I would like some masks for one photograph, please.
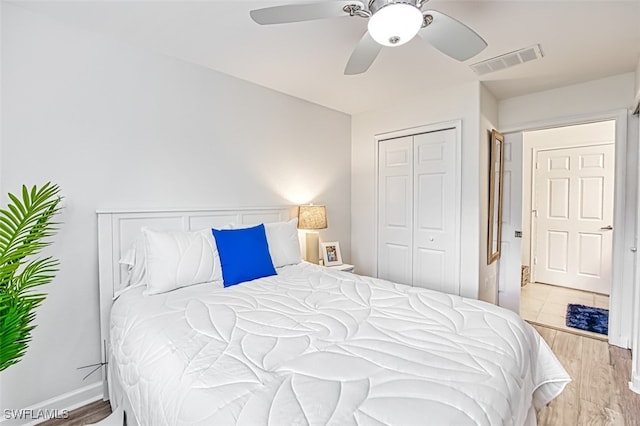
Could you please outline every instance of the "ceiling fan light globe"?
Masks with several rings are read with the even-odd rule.
[[[421,11],[414,5],[405,3],[390,3],[375,12],[368,22],[368,30],[372,38],[378,43],[384,46],[399,46],[411,40],[418,32],[422,26],[423,22],[423,16]]]

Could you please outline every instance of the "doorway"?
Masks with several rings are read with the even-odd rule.
[[[626,184],[629,159],[633,157],[633,152],[629,152],[626,141],[627,123],[626,111],[597,115],[585,119],[579,124],[559,121],[548,123],[532,124],[526,128],[504,131],[505,139],[505,191],[511,192],[503,207],[510,213],[503,216],[503,238],[500,245],[508,256],[501,256],[499,266],[499,304],[521,314],[528,308],[521,305],[521,296],[522,284],[535,280],[527,279],[532,258],[532,224],[531,220],[532,206],[533,167],[535,167],[533,149],[530,145],[530,136],[542,131],[555,129],[560,130],[580,129],[592,139],[587,144],[573,143],[561,148],[567,148],[580,145],[599,144],[615,142],[615,150],[614,215],[611,234],[613,238],[613,266],[610,272],[612,290],[610,302],[609,342],[622,347],[629,347],[630,326],[624,321],[625,312],[629,309],[627,295],[630,291],[625,279],[633,265],[628,258],[625,245],[633,244],[627,237],[625,221],[629,213],[625,201],[634,192]],[[593,126],[606,121],[614,133],[613,139],[608,132],[607,140],[596,140]],[[557,144],[539,144],[538,150],[558,148]],[[542,306],[539,302],[532,310],[539,314],[542,310]],[[557,323],[563,320],[564,313],[557,313]],[[605,306],[607,301],[599,300],[597,304]],[[507,161],[507,153],[511,151],[511,161]],[[564,305],[560,300],[556,300],[556,305]]]
[[[523,180],[523,199],[530,203],[523,216],[523,249],[522,264],[529,267],[529,279],[521,289],[521,315],[531,322],[606,339],[606,335],[585,332],[567,325],[567,314],[570,304],[597,309],[608,309],[612,275],[613,200],[615,167],[615,120],[554,128],[523,133],[524,158],[523,163],[524,176],[530,176]]]

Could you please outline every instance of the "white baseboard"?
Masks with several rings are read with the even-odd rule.
[[[629,382],[629,388],[634,392],[640,394],[640,376],[637,375],[632,378],[632,381]]]
[[[610,333],[608,342],[612,345],[626,349],[631,349],[630,340],[628,337],[617,335],[618,336],[612,335]]]
[[[35,425],[56,416],[62,416],[72,410],[103,398],[103,385],[101,381],[75,390],[35,404],[29,407],[24,408],[6,409],[0,414],[0,425],[5,426],[28,426]]]

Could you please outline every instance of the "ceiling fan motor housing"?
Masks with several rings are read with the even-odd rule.
[[[368,4],[368,8],[373,15],[379,10],[388,5],[393,4],[406,4],[414,6],[420,8],[419,3],[423,3],[416,0],[370,0]]]
[[[422,12],[420,10],[421,0],[371,0],[368,5],[371,15],[368,26],[369,32],[375,41],[384,46],[399,46],[411,40],[416,34],[423,24]]]

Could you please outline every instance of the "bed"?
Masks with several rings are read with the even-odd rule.
[[[445,425],[535,425],[535,407],[542,407],[560,394],[570,378],[539,334],[514,313],[483,302],[299,262],[277,266],[275,274],[225,287],[204,282],[150,294],[151,286],[130,286],[122,290],[123,276],[131,270],[118,263],[138,237],[141,228],[186,231],[262,223],[275,225],[287,222],[292,209],[287,208],[157,212],[100,212],[99,221],[102,329],[109,365],[106,383],[113,406],[124,405],[129,424],[170,425],[279,425],[283,424],[388,425],[432,424]],[[223,266],[228,265],[219,246]]]

